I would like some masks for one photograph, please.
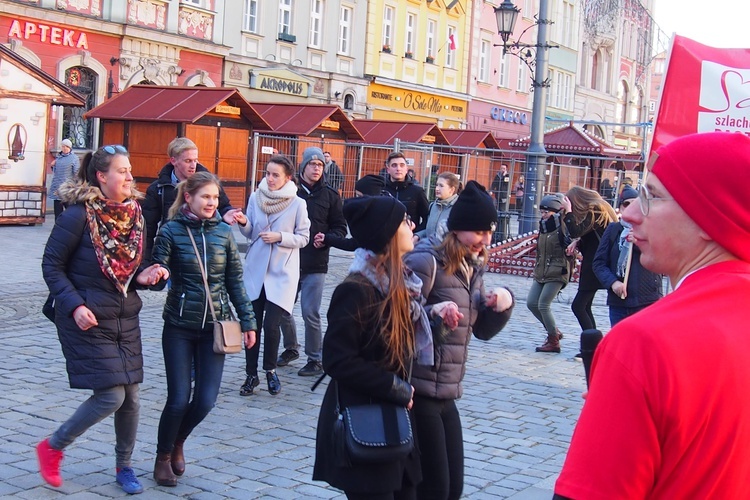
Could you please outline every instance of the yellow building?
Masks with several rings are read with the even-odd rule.
[[[365,75],[372,78],[367,101],[369,118],[380,120],[429,121],[447,128],[465,128],[468,108],[467,79],[469,72],[470,24],[471,0],[434,0],[425,2],[416,0],[375,0],[368,3]]]

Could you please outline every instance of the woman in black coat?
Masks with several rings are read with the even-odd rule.
[[[142,488],[131,467],[131,457],[135,442],[139,416],[139,384],[143,379],[143,364],[138,316],[142,303],[134,289],[135,283],[151,286],[169,275],[155,265],[141,270],[144,224],[133,181],[128,153],[122,146],[104,146],[95,152],[87,154],[79,171],[79,180],[66,183],[59,190],[62,200],[68,207],[57,220],[44,251],[42,266],[43,275],[55,303],[54,319],[65,359],[71,388],[92,390],[93,394],[52,436],[38,444],[37,449],[41,475],[47,483],[58,488],[61,484],[60,465],[64,449],[89,428],[113,413],[116,439],[116,480],[127,493],[140,493]]]
[[[323,348],[323,368],[332,379],[324,397],[318,421],[315,461],[313,479],[324,481],[344,491],[348,498],[389,499],[408,499],[416,497],[416,486],[421,479],[419,454],[416,448],[405,458],[386,463],[370,464],[354,464],[335,438],[334,427],[338,418],[337,407],[383,401],[411,408],[414,389],[409,382],[410,367],[418,342],[429,334],[429,324],[425,327],[426,314],[419,303],[420,281],[402,265],[402,255],[413,248],[411,223],[402,204],[391,197],[365,197],[348,200],[344,205],[343,211],[353,236],[360,246],[356,251],[349,276],[337,287],[332,297],[328,313],[328,325]],[[413,313],[419,326],[415,327]]]
[[[578,321],[582,331],[596,328],[595,320],[591,309],[596,292],[603,287],[593,271],[592,263],[602,236],[609,223],[617,221],[617,216],[613,208],[595,191],[574,185],[563,199],[562,206],[566,213],[564,222],[570,236],[574,241],[569,246],[567,250],[568,255],[573,255],[577,250],[582,254],[578,291],[572,303],[571,308]]]

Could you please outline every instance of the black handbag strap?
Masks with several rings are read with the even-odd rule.
[[[209,305],[213,321],[215,324],[217,321],[213,301],[211,297],[210,290],[208,285],[206,269],[205,269],[193,235],[189,227],[185,227],[190,239],[196,255],[206,293],[206,299]],[[235,319],[230,306],[229,310],[231,319],[235,321]]]

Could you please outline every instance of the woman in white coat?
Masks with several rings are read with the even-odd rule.
[[[276,370],[280,338],[280,324],[292,314],[300,273],[299,249],[307,245],[309,238],[310,225],[305,201],[298,197],[296,184],[292,180],[294,173],[294,167],[290,159],[282,155],[274,155],[267,163],[265,176],[254,193],[250,196],[244,220],[238,220],[241,233],[249,239],[249,245],[244,268],[244,281],[258,324],[262,326],[264,350],[262,367],[266,374],[269,393],[275,395],[280,392],[281,386]],[[259,340],[252,348],[245,351],[247,377],[240,390],[240,395],[250,395],[260,382],[257,374],[260,344]]]

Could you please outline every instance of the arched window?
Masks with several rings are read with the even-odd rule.
[[[93,143],[94,133],[92,120],[85,119],[83,115],[94,107],[97,101],[96,95],[98,75],[84,66],[77,66],[65,70],[65,83],[75,91],[84,97],[85,107],[63,106],[63,129],[62,137],[71,139],[74,148],[83,149],[94,149]]]
[[[622,123],[628,122],[631,118],[629,110],[630,93],[628,83],[621,79],[618,85],[617,95],[618,103],[616,113],[616,121]],[[621,132],[625,132],[625,125],[617,127]]]
[[[347,110],[353,110],[354,108],[354,96],[350,94],[346,94],[344,98],[344,109]]]

